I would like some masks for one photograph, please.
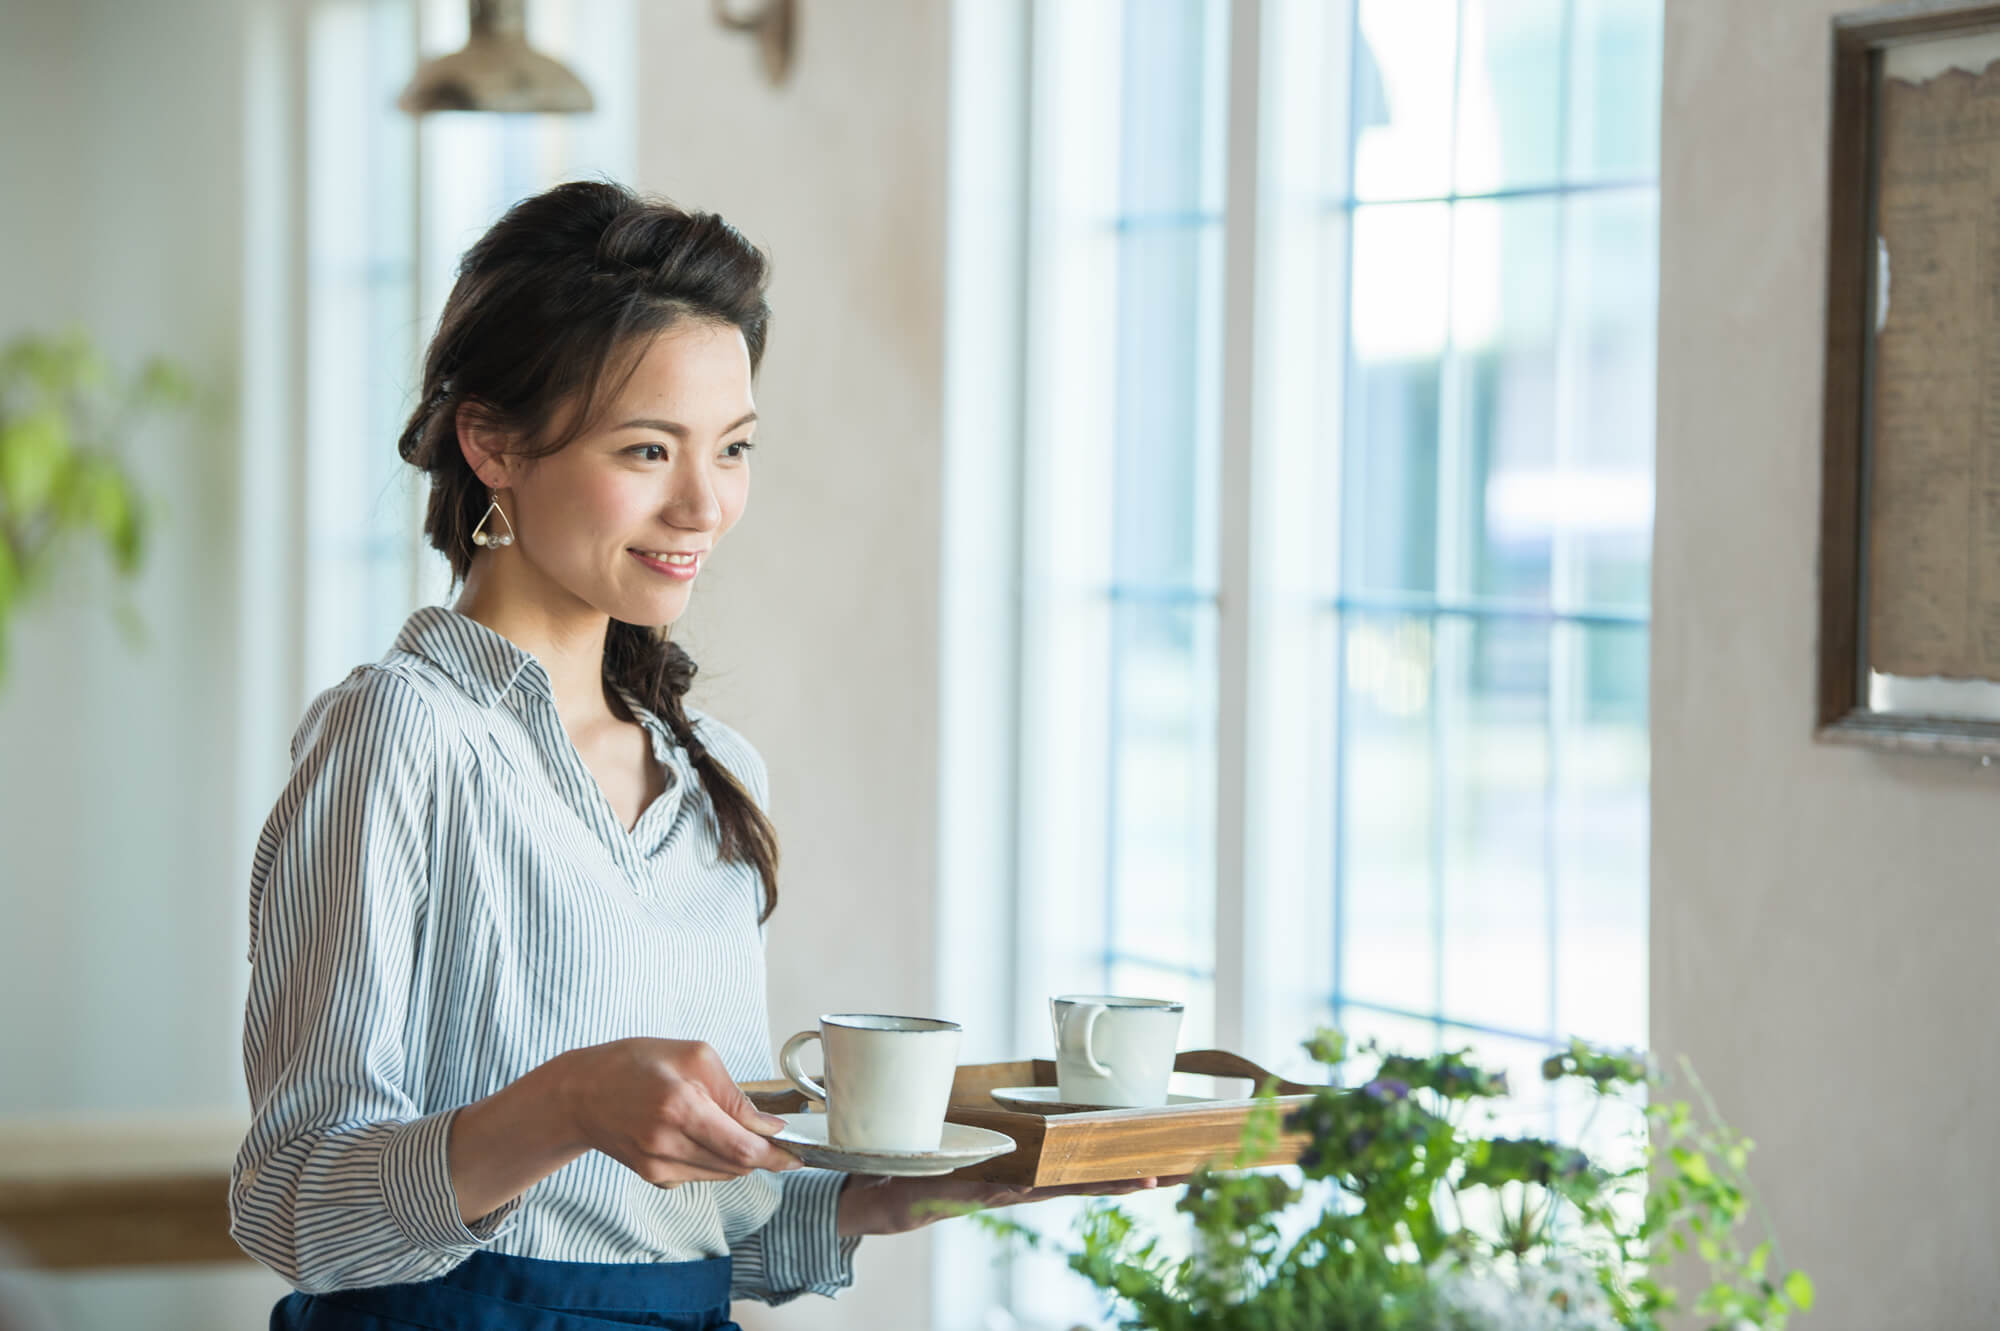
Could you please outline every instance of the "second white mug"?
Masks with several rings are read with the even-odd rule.
[[[1171,1000],[1105,995],[1062,995],[1050,1000],[1057,1053],[1058,1095],[1066,1103],[1116,1107],[1158,1106],[1166,1103],[1184,1005]]]

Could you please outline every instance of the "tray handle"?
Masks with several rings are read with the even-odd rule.
[[[1256,1063],[1240,1055],[1217,1049],[1181,1051],[1176,1056],[1174,1071],[1206,1076],[1250,1079],[1255,1087],[1261,1087],[1267,1080],[1276,1081],[1277,1092],[1283,1095],[1308,1094],[1324,1088],[1281,1079]]]
[[[740,1085],[744,1094],[758,1110],[765,1113],[784,1114],[807,1112],[812,1108],[803,1094],[784,1081]]]

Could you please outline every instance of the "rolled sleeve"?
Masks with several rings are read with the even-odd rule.
[[[411,1092],[410,1014],[426,999],[425,936],[437,762],[436,730],[426,703],[409,682],[379,668],[363,667],[313,701],[294,743],[294,770],[260,837],[251,883],[251,975],[243,1049],[253,1120],[231,1176],[229,1229],[243,1250],[307,1293],[426,1280],[445,1273],[506,1229],[520,1197],[468,1226],[461,1217],[449,1169],[449,1136],[456,1108],[426,1113]]]
[[[521,1207],[524,1193],[468,1225],[463,1219],[450,1175],[448,1152],[450,1127],[459,1110],[453,1107],[397,1126],[382,1151],[379,1181],[387,1207],[404,1235],[413,1243],[434,1251],[472,1250],[503,1232],[506,1220]]]
[[[853,1283],[853,1258],[861,1239],[837,1235],[837,1203],[848,1175],[826,1170],[804,1169],[779,1174],[780,1194],[778,1206],[765,1226],[732,1247],[732,1296],[753,1298],[772,1305],[785,1303],[805,1292],[831,1296]]]

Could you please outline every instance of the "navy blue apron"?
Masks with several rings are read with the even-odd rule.
[[[604,1264],[533,1259],[480,1251],[449,1273],[428,1281],[318,1294],[295,1293],[274,1306],[270,1331],[537,1331],[598,1331],[612,1327],[646,1327],[680,1331],[741,1331],[728,1314],[731,1268],[728,1256],[687,1262]]]

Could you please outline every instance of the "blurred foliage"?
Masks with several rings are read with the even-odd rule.
[[[1746,1168],[1752,1144],[1729,1129],[1683,1059],[1695,1102],[1667,1097],[1669,1084],[1643,1053],[1602,1049],[1577,1041],[1545,1060],[1543,1078],[1583,1088],[1593,1109],[1578,1138],[1586,1141],[1600,1109],[1623,1110],[1633,1118],[1623,1167],[1606,1167],[1563,1142],[1489,1134],[1474,1111],[1509,1095],[1506,1077],[1473,1064],[1464,1050],[1414,1058],[1363,1045],[1376,1067],[1358,1086],[1330,1086],[1283,1115],[1269,1086],[1235,1156],[1195,1175],[1177,1206],[1184,1232],[1162,1233],[1109,1203],[1085,1211],[1066,1264],[1099,1290],[1130,1331],[1659,1331],[1680,1305],[1666,1270],[1685,1254],[1706,1266],[1707,1285],[1686,1311],[1715,1331],[1776,1331],[1814,1302],[1813,1284],[1803,1272],[1785,1269],[1772,1236],[1748,1248],[1737,1232],[1756,1208]],[[1307,1136],[1297,1169],[1252,1171],[1282,1130]],[[1326,1028],[1304,1044],[1313,1057],[1338,1072],[1352,1058],[1345,1036]],[[1012,1241],[1047,1249],[1050,1238],[1018,1222],[981,1214],[982,1226]]]
[[[151,359],[133,376],[119,376],[86,333],[74,329],[57,335],[25,335],[0,348],[0,684],[7,678],[9,628],[16,613],[47,592],[55,571],[77,539],[102,545],[119,575],[128,579],[142,567],[154,513],[133,480],[122,453],[138,426],[149,417],[187,407],[193,401],[193,387],[183,372],[165,359]],[[119,622],[131,640],[142,636],[137,611],[125,600],[117,607]]]

